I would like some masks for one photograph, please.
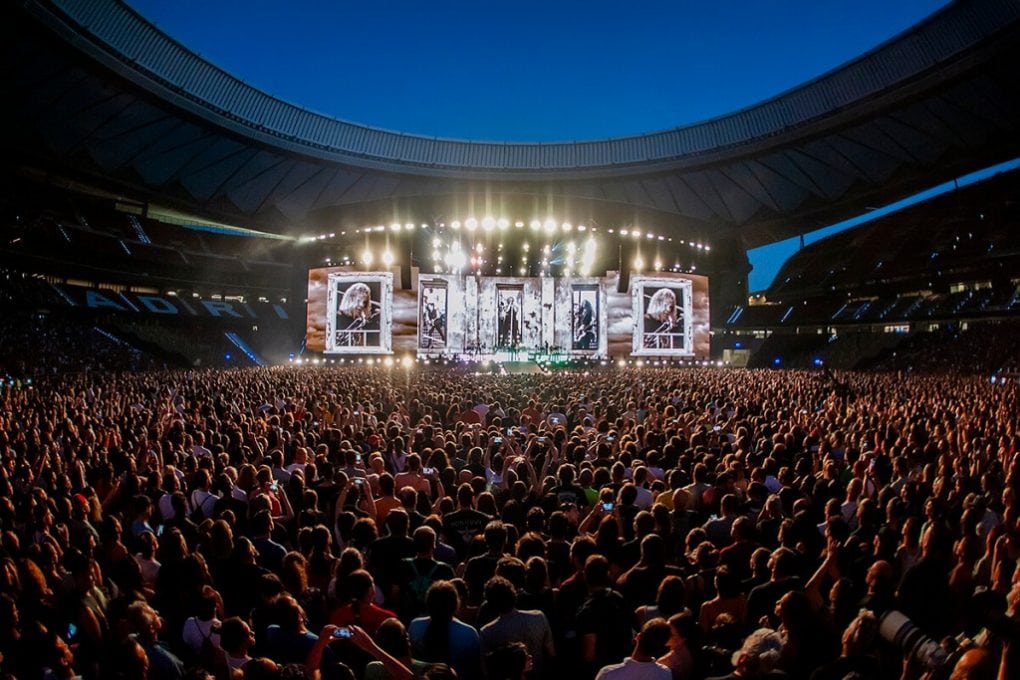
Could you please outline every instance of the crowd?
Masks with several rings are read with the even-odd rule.
[[[711,678],[1017,678],[1020,637],[1020,405],[1018,384],[979,377],[697,369],[610,369],[521,376],[473,375],[435,367],[377,368],[310,367],[214,371],[104,372],[50,377],[0,391],[0,672],[5,678],[455,678],[496,680],[546,677],[685,680]]]
[[[71,372],[91,371],[98,372],[151,369],[164,365],[93,322],[60,313],[55,314],[12,310],[0,307],[0,375],[22,380]]]

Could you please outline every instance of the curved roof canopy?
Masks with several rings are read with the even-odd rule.
[[[5,143],[25,156],[106,181],[150,199],[158,198],[210,216],[284,231],[298,225],[375,222],[507,211],[523,218],[552,214],[576,220],[655,223],[661,230],[735,237],[750,247],[806,231],[971,170],[1020,155],[1020,0],[973,0],[957,2],[859,58],[797,88],[740,111],[692,125],[638,136],[594,141],[534,144],[461,141],[401,134],[329,118],[282,101],[249,86],[184,48],[121,2],[110,0],[22,0],[10,4],[5,62],[13,66],[17,126],[8,127]]]

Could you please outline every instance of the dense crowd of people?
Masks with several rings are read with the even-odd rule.
[[[950,376],[697,369],[609,369],[520,376],[473,375],[435,367],[377,368],[320,367],[63,375],[4,387],[0,402],[0,670],[7,678],[451,678],[495,680],[548,677],[685,680],[708,678],[1016,678],[1020,637],[1020,406],[1017,382]]]

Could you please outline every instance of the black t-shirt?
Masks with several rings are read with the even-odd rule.
[[[471,508],[457,510],[444,516],[443,525],[444,529],[453,546],[461,557],[465,556],[466,548],[476,534],[482,533],[486,525],[493,518],[486,514]]]
[[[810,680],[841,680],[854,671],[864,678],[875,678],[880,676],[880,668],[878,662],[870,656],[846,657],[841,657],[816,669],[810,676]]]
[[[775,614],[775,603],[784,595],[789,592],[801,589],[801,582],[799,578],[790,578],[780,582],[769,581],[752,589],[748,595],[747,606],[747,618],[748,624],[752,629],[758,627],[758,622],[762,616],[768,616],[772,626],[777,628],[779,624]]]
[[[400,561],[416,554],[413,540],[406,536],[388,536],[374,540],[369,551],[369,568],[385,594],[388,590],[389,586],[397,582],[397,578],[400,570]]]
[[[421,581],[427,580],[430,584],[442,580],[451,580],[456,577],[452,567],[444,562],[433,559],[416,558],[401,560],[397,565],[395,582],[401,589],[399,606],[403,615],[409,618],[425,615],[423,594],[427,593],[427,589]]]
[[[577,614],[577,633],[579,638],[592,633],[596,636],[596,654],[591,670],[598,669],[610,664],[618,663],[630,653],[633,643],[633,636],[631,628],[632,613],[622,595],[611,589],[592,592],[580,607]]]
[[[472,558],[467,562],[464,575],[468,588],[471,604],[479,604],[482,600],[485,583],[494,575],[497,564],[502,555],[491,555],[487,553]]]
[[[556,496],[559,505],[566,503],[573,503],[579,508],[585,508],[588,504],[586,494],[582,488],[574,484],[560,485],[552,489],[552,493]]]

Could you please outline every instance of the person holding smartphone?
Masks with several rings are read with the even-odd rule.
[[[319,680],[323,677],[321,669],[325,656],[329,653],[331,644],[348,644],[366,653],[376,660],[368,664],[369,669],[378,662],[382,667],[382,674],[369,676],[367,672],[365,677],[383,677],[395,680],[413,680],[417,677],[408,665],[380,647],[366,631],[357,625],[339,626],[329,624],[322,629],[315,644],[304,661],[306,676],[314,680]]]
[[[406,467],[405,471],[397,474],[394,479],[396,488],[401,489],[408,485],[418,491],[422,491],[427,494],[430,499],[432,498],[432,489],[428,478],[423,471],[423,465],[420,455],[416,453],[411,453],[406,460]]]
[[[552,489],[552,493],[556,496],[559,505],[570,503],[574,504],[577,508],[582,509],[588,507],[588,503],[587,496],[582,488],[575,483],[576,473],[575,467],[572,464],[560,465],[555,474],[560,484]]]

